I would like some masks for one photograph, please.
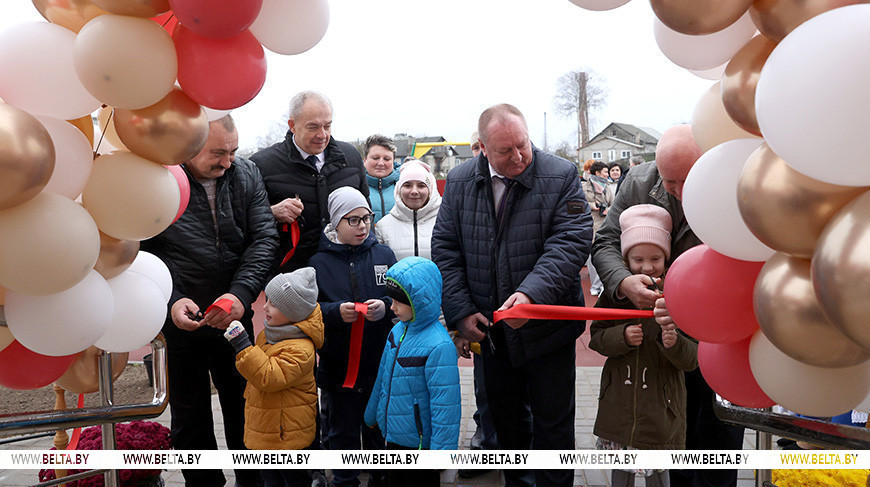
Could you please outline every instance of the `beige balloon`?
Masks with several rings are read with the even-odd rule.
[[[726,68],[721,84],[723,104],[727,112],[733,121],[743,129],[755,135],[762,136],[758,124],[755,109],[755,91],[761,70],[770,54],[777,45],[762,35],[752,39],[731,59]]]
[[[80,353],[70,367],[61,377],[56,380],[56,384],[66,391],[79,394],[93,393],[99,391],[99,355],[104,352],[95,346],[91,346]],[[122,374],[127,364],[129,353],[112,353],[111,358],[113,383]]]
[[[866,0],[754,0],[749,10],[753,22],[762,34],[773,41],[778,42],[799,25],[813,17],[827,11],[844,6],[865,3],[869,2]]]
[[[703,35],[721,31],[735,22],[747,11],[753,0],[649,0],[655,14],[664,24],[673,30],[686,35]]]
[[[175,165],[188,161],[199,153],[208,138],[209,128],[207,115],[200,105],[195,102],[179,88],[173,88],[167,96],[154,105],[138,110],[129,110],[119,109],[115,110],[114,123],[118,135],[131,152],[158,163],[166,165]]]
[[[42,16],[51,23],[59,25],[74,32],[78,33],[85,24],[97,16],[110,13],[95,5],[89,0],[32,0],[33,4]]]
[[[766,245],[780,252],[807,259],[811,258],[821,234],[829,222],[842,207],[870,188],[839,186],[815,180],[791,168],[769,148],[768,144],[763,144],[746,160],[737,188],[738,207],[744,221],[751,232]]]
[[[170,9],[169,0],[92,0],[94,4],[112,13],[121,15],[139,17],[153,17],[166,12]]]
[[[0,325],[0,351],[4,350],[8,346],[15,340],[8,328],[5,324]],[[3,315],[2,308],[0,305],[0,318]]]
[[[98,111],[97,121],[100,132],[102,136],[102,140],[98,137],[95,142],[107,142],[116,149],[123,150],[129,150],[123,143],[116,130],[115,123],[115,118],[117,110],[109,106],[103,106]],[[102,147],[94,148],[99,152],[105,149]]]
[[[764,334],[778,349],[790,357],[803,363],[821,367],[845,367],[859,364],[870,359],[870,354],[843,334],[824,314],[814,292],[811,276],[811,264],[809,260],[792,257],[778,252],[766,262],[758,276],[755,286],[753,300],[755,315]]]
[[[695,107],[692,119],[692,129],[697,143],[704,152],[726,141],[743,138],[758,138],[757,136],[742,129],[729,116],[723,104],[721,93],[721,82],[717,82],[702,95]]]
[[[140,241],[130,240],[119,240],[100,231],[100,253],[94,268],[103,278],[107,280],[117,276],[129,268],[138,255],[140,245]]]
[[[90,215],[77,203],[65,197],[49,193],[41,193],[28,202],[13,208],[0,211],[0,285],[21,294],[36,295],[54,294],[68,289],[84,279],[96,263],[100,247],[97,227]]]
[[[97,158],[89,180],[82,194],[84,207],[90,212],[102,232],[121,240],[142,240],[153,237],[164,230],[171,224],[178,209],[180,200],[180,191],[174,177],[165,167],[126,151],[116,151]]]
[[[153,105],[166,96],[173,87],[177,74],[177,59],[174,45],[168,33],[159,25],[150,19],[108,14],[97,17],[84,26],[76,37],[73,52],[75,68],[81,82],[92,95],[104,103],[117,108],[136,109]]]
[[[834,217],[822,234],[812,261],[812,274],[814,289],[826,315],[847,336],[864,348],[870,351],[870,327],[867,322],[870,318],[870,258],[870,192],[865,192],[847,205]]]
[[[50,179],[54,169],[55,159],[55,150],[49,133],[37,119],[28,113],[9,104],[0,104],[0,209],[10,208],[28,201],[42,191]]]

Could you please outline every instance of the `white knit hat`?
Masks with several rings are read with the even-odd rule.
[[[371,211],[368,203],[363,195],[356,188],[345,186],[336,189],[328,195],[328,211],[332,228],[336,230],[341,220],[341,218],[357,208],[365,208]]]
[[[622,253],[624,257],[633,246],[643,243],[654,244],[663,250],[666,258],[669,258],[671,249],[671,239],[672,219],[668,211],[659,206],[647,204],[640,204],[629,207],[620,214],[619,221],[622,231],[620,240]]]
[[[266,286],[265,293],[268,300],[293,323],[304,320],[313,312],[317,305],[318,289],[316,281],[316,270],[312,267],[305,267],[290,273],[276,275]]]

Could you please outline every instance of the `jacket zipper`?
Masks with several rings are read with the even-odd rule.
[[[423,440],[423,428],[420,410],[419,404],[415,401],[413,408],[414,410],[415,422],[419,439],[418,450],[422,450]]]
[[[387,437],[387,418],[389,409],[390,397],[392,385],[395,366],[397,362],[401,345],[404,339],[408,329],[407,324],[402,335],[399,340],[393,362],[391,367],[388,386],[387,397],[387,401],[385,407],[385,413],[383,435],[383,437],[386,441]]]
[[[633,418],[632,427],[629,444],[628,446],[634,447],[634,437],[638,420],[637,416],[638,416],[637,408],[638,404],[638,400],[637,396],[638,392],[637,388],[638,386],[639,380],[636,379],[632,385],[633,389]],[[639,350],[635,350],[636,364],[635,370],[639,372],[640,355]],[[640,321],[638,318],[638,324]]]
[[[380,177],[378,180],[378,190],[380,195],[381,211],[382,209],[381,216],[382,217],[386,216],[384,197],[382,189],[382,181],[383,181]]]
[[[414,240],[414,255],[419,256],[418,236],[417,215],[417,210],[413,210],[413,218]]]

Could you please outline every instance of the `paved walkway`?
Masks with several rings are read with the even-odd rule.
[[[596,366],[577,366],[575,430],[577,449],[593,449],[595,440],[592,431],[597,405],[597,398],[601,368]],[[460,448],[467,449],[475,427],[472,417],[475,408],[472,384],[472,369],[468,367],[460,367],[463,400]],[[503,480],[499,471],[489,472],[477,478],[465,480],[458,477],[455,470],[445,470],[442,475],[441,487],[454,486],[465,486],[494,487],[503,485]],[[0,470],[0,485],[10,487],[29,486],[38,482],[37,470]],[[575,470],[575,486],[610,487],[609,472],[605,470]],[[52,445],[52,437],[48,437],[1,445],[0,449],[49,449]],[[164,471],[163,476],[168,487],[182,487],[184,483],[180,470]],[[754,472],[747,470],[740,470],[738,487],[754,487]],[[215,424],[220,448],[226,448],[222,422]],[[743,449],[755,449],[755,433],[750,431],[746,436]],[[169,427],[169,414],[168,409],[155,420]],[[231,470],[224,470],[228,478],[228,485],[232,487],[234,478]],[[218,411],[219,407],[216,394],[213,398],[213,408]],[[220,422],[221,415],[217,411],[215,417]],[[643,481],[639,478],[638,485],[643,485]]]

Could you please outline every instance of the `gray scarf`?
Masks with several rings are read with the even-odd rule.
[[[293,324],[289,323],[281,326],[271,326],[266,323],[264,331],[266,339],[269,344],[274,344],[287,339],[310,338],[300,328]]]

